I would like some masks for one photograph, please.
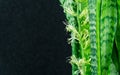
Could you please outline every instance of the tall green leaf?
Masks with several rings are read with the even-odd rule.
[[[112,71],[116,68],[113,69],[111,68],[116,66],[114,65],[111,57],[112,56],[112,52],[114,39],[117,23],[117,11],[116,4],[116,0],[102,0],[101,11],[101,23],[100,28],[101,32],[100,30],[101,48],[100,46],[101,50],[101,69],[102,75],[116,75],[115,71]]]
[[[118,64],[119,73],[120,75],[120,0],[117,0],[117,6],[118,18],[117,28],[116,32],[115,41],[117,49],[118,55],[119,66]]]
[[[89,11],[89,16],[90,30],[90,39],[91,53],[91,75],[97,75],[98,71],[97,73],[97,49],[96,36],[96,0],[88,0],[89,8],[88,7]]]
[[[97,60],[98,64],[98,75],[101,75],[101,56],[100,43],[100,24],[102,23],[100,23],[101,9],[101,0],[97,0],[96,7],[97,7],[96,11],[97,15],[96,13],[96,20],[97,18],[96,23],[96,31],[97,37],[96,35],[97,40],[96,38],[97,46],[97,56],[98,62]]]

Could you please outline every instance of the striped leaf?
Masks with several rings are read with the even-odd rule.
[[[101,42],[100,40],[101,45],[100,43],[101,47],[100,46],[101,50],[101,69],[102,75],[109,75],[113,74],[113,70],[111,73],[111,66],[114,67],[115,67],[112,60],[111,55],[112,57],[112,53],[114,38],[116,30],[117,22],[117,11],[116,4],[116,0],[102,0],[101,11],[101,19],[100,32],[100,36]],[[115,73],[114,75],[116,75]]]
[[[91,75],[97,75],[97,51],[96,38],[96,0],[88,0],[89,8],[88,7],[89,11],[89,16],[90,30],[90,39],[91,53]]]

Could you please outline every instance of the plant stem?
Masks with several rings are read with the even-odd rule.
[[[76,15],[77,19],[78,31],[80,35],[80,39],[79,37],[80,40],[81,41],[81,36],[80,31],[81,33],[81,27],[79,17],[81,9],[80,7],[79,9],[79,3],[81,7],[81,5],[77,0],[77,17]],[[81,55],[81,59],[83,57],[83,53],[81,49],[81,46],[80,48],[81,54],[79,51],[79,58]],[[81,44],[81,43],[80,41],[79,43],[79,47]]]
[[[77,17],[78,29],[80,36],[79,40],[80,39],[81,41],[81,26],[80,22],[79,17],[81,10],[81,3],[77,1]],[[81,53],[79,53],[82,57],[80,58],[84,58],[84,53],[83,46],[81,45],[83,45],[82,41],[80,42],[79,43]],[[85,67],[83,63],[82,67],[83,73],[82,75],[86,74],[85,73]]]
[[[97,17],[96,24],[97,22],[96,27],[97,32],[96,30],[97,37],[96,35],[97,39],[96,42],[97,40],[97,49],[98,63],[98,75],[101,75],[101,64],[100,66],[101,62],[101,57],[100,44],[100,13],[101,9],[100,11],[101,7],[101,0],[97,0],[97,1],[96,5],[97,3],[96,7],[97,5],[96,14],[97,12],[96,19]]]
[[[74,39],[71,43],[72,51],[72,55],[75,55],[77,57],[78,56],[78,52],[75,50],[78,50],[78,47],[75,45],[77,45],[75,40]],[[77,70],[77,66],[73,64],[72,65],[72,75],[76,75],[75,72]],[[71,36],[72,38],[72,33]]]

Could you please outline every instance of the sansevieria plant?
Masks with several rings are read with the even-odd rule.
[[[67,21],[64,21],[64,24],[66,24],[66,30],[71,33],[71,38],[68,39],[68,41],[71,45],[72,51],[72,56],[71,54],[70,62],[72,66],[72,75],[120,75],[120,0],[59,0],[66,16]]]

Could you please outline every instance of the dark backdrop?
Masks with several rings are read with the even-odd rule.
[[[0,0],[0,75],[71,75],[71,67],[66,61],[66,57],[70,56],[71,54],[70,46],[67,43],[67,39],[66,41],[67,35],[65,29],[65,25],[61,22],[65,20],[65,17],[62,8],[60,5],[58,0]]]

